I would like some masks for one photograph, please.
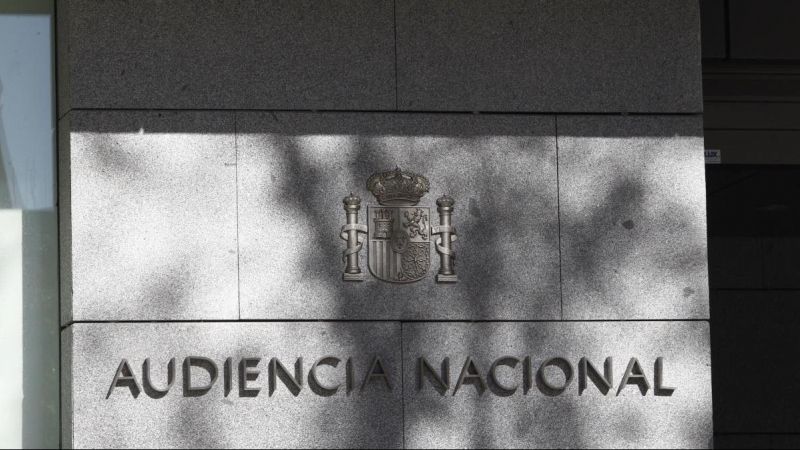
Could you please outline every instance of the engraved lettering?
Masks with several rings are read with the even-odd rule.
[[[512,368],[516,368],[520,361],[518,358],[508,356],[504,356],[496,360],[491,366],[489,373],[490,378],[493,384],[502,392],[509,395],[513,395],[520,387],[518,384],[513,386],[506,386],[500,382],[497,376],[497,370],[499,366],[508,366]]]
[[[619,395],[628,384],[637,384],[639,387],[642,395],[645,395],[650,388],[649,382],[637,358],[631,358],[618,390],[617,395]]]
[[[217,365],[210,359],[203,357],[190,356],[185,359],[184,364],[184,395],[190,397],[206,395],[213,387],[217,380],[219,371]],[[192,368],[195,367],[201,368],[209,372],[210,380],[206,386],[194,386]]]
[[[270,396],[272,396],[277,388],[277,379],[279,378],[295,397],[299,396],[300,392],[302,391],[303,381],[302,375],[303,371],[303,358],[301,357],[297,359],[295,366],[295,376],[293,377],[282,363],[277,358],[273,358],[270,362],[269,380],[270,388]]]
[[[664,364],[663,357],[658,357],[655,363],[655,385],[654,394],[657,396],[670,396],[675,392],[676,388],[664,386]]]
[[[115,374],[106,398],[110,398],[111,395],[116,387],[128,387],[133,397],[137,399],[141,392],[141,388],[135,377],[134,373],[126,359],[123,359],[120,364]]]
[[[611,390],[613,386],[613,359],[609,356],[605,361],[604,368],[605,376],[601,375],[592,363],[585,357],[580,360],[579,369],[580,373],[579,388],[579,395],[582,395],[588,386],[588,379],[591,379],[597,388],[606,396]]]
[[[539,378],[543,386],[555,395],[562,393],[569,387],[573,380],[574,376],[574,368],[565,358],[559,357],[555,357],[544,362],[540,368],[539,373]],[[546,368],[550,366],[554,366],[559,368],[563,371],[565,378],[564,384],[560,386],[553,385],[546,375]]]
[[[461,372],[453,394],[455,396],[464,383],[473,381],[477,382],[476,388],[481,396],[489,388],[482,374],[475,364],[471,357],[468,357]]]
[[[165,389],[159,389],[152,384],[151,373],[150,358],[148,358],[144,361],[143,368],[143,382],[145,391],[149,397],[158,399],[166,396],[173,386],[175,381],[175,369],[176,359],[172,358],[168,363],[167,386]]]
[[[423,357],[420,357],[418,361],[418,390],[423,390],[426,374],[430,375],[436,384],[435,388],[442,393],[446,392],[450,387],[450,358],[443,359],[441,377],[436,371],[432,365]]]
[[[320,389],[320,390],[329,395],[335,395],[341,387],[341,383],[333,386],[328,386],[319,381],[317,370],[320,365],[327,365],[336,368],[341,363],[340,359],[333,356],[324,356],[315,362],[312,366],[309,373],[309,385],[316,384]]]
[[[362,386],[361,390],[364,391],[368,385],[376,379],[384,381],[387,387],[390,392],[393,390],[388,372],[386,370],[381,360],[381,358],[376,356],[373,361]]]
[[[261,358],[243,358],[240,362],[240,395],[244,397],[256,397],[261,390],[261,387],[252,387],[248,383],[256,381],[261,372],[258,370],[254,370],[261,361]]]
[[[355,386],[355,364],[352,358],[348,358],[347,363],[346,373],[347,389],[347,393],[350,394],[354,390]]]
[[[226,360],[223,367],[224,372],[223,376],[224,380],[224,396],[227,398],[232,390],[233,366],[233,358],[228,357]]]

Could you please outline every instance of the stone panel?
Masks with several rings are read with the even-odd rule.
[[[558,134],[564,318],[572,320],[700,319],[708,318],[708,269],[702,119],[698,117],[618,117],[558,116]]]
[[[74,112],[70,114],[68,139],[62,142],[60,159],[62,231],[62,280],[63,322],[76,321],[238,319],[237,268],[235,114],[211,112],[107,112]]]
[[[712,438],[712,419],[709,326],[704,322],[648,322],[598,323],[417,323],[403,325],[406,447],[414,448],[709,448]],[[450,358],[449,388],[445,389],[427,369],[423,376],[423,389],[419,388],[419,357],[423,357],[440,377],[444,358]],[[622,383],[632,357],[637,359],[649,385]],[[612,357],[613,384],[610,390],[601,390],[607,357]],[[456,389],[468,356],[475,363],[470,375],[480,374],[481,378],[467,377],[460,388]],[[600,375],[590,372],[583,390],[581,360],[585,356]],[[519,363],[507,360],[498,365],[496,382],[490,376],[493,363],[506,356],[520,359]],[[658,358],[663,358],[660,383],[654,379]],[[541,375],[541,368],[548,359],[557,357],[565,359],[548,365]],[[574,380],[563,387],[571,366]],[[526,361],[530,356],[530,370]]]
[[[73,395],[71,387],[73,386],[72,377],[73,373],[72,368],[73,338],[73,328],[69,327],[61,332],[61,361],[60,381],[61,403],[60,407],[61,425],[61,448],[68,449],[74,448],[73,441]]]
[[[63,430],[66,436],[72,433],[74,448],[398,448],[403,446],[403,428],[400,325],[388,323],[260,323],[230,323],[202,324],[173,323],[169,324],[74,324],[72,328],[73,343],[66,351],[71,353],[72,365],[65,368],[68,381],[71,374],[72,404],[69,412],[73,420],[73,428]],[[217,366],[218,378],[209,391],[188,390],[185,363],[187,357],[207,357]],[[196,388],[209,384],[211,364],[203,363],[192,366],[192,386]],[[109,392],[122,360],[127,360],[139,387],[126,380]],[[392,390],[383,378],[374,377],[364,386],[375,357],[379,357]],[[243,390],[241,364],[242,358],[261,358],[248,364],[248,372],[261,371],[258,375],[247,375],[247,391]],[[169,379],[168,366],[171,358],[176,358],[174,384],[167,394],[159,394],[155,389],[165,390]],[[315,362],[330,355],[342,360],[335,368],[329,359],[311,373]],[[303,357],[299,392],[292,384],[292,378],[297,378],[297,359]],[[143,380],[144,362],[150,358],[152,386]],[[349,357],[353,365],[352,387],[348,386]],[[332,388],[338,384],[343,385],[335,393]],[[273,357],[287,369],[282,371]]]
[[[491,320],[560,319],[560,302],[554,118],[477,115],[239,113],[238,128],[241,264],[241,310],[243,319]],[[448,285],[435,282],[440,259],[431,245],[431,264],[427,278],[416,283],[400,285],[383,282],[368,273],[364,282],[343,282],[342,254],[347,244],[338,236],[346,218],[341,199],[352,191],[363,199],[360,224],[368,223],[366,206],[378,204],[365,185],[372,173],[392,170],[397,166],[429,177],[430,191],[419,204],[431,207],[431,225],[440,224],[434,200],[446,192],[456,200],[453,223],[458,229],[458,240],[454,245],[458,283]],[[367,245],[360,255],[361,269],[367,271]]]
[[[174,109],[346,109],[371,110],[394,109],[396,105],[393,6],[391,0],[351,0],[332,2],[305,0],[169,0],[104,1],[90,0],[67,0],[63,14],[69,14],[61,36],[69,41],[61,44],[61,75],[70,87],[62,86],[62,104],[75,108]],[[59,1],[59,17],[63,11]]]
[[[527,1],[521,0],[435,2],[423,0],[397,0],[397,43],[398,109],[431,111],[642,112],[702,112],[700,21],[699,1],[695,0],[648,2],[637,0],[607,1],[567,0]]]

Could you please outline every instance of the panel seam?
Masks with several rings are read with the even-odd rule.
[[[703,112],[619,112],[615,111],[599,112],[565,111],[554,111],[550,110],[532,111],[473,110],[433,110],[351,109],[271,108],[172,108],[146,107],[124,108],[99,108],[84,107],[82,108],[71,108],[69,112],[78,111],[95,111],[99,112],[112,111],[134,112],[139,111],[158,111],[233,112],[294,113],[333,113],[346,114],[367,113],[390,114],[420,114],[443,115],[473,115],[477,113],[484,115],[538,116],[552,116],[556,115],[565,116],[642,116],[647,117],[652,116],[703,117]],[[798,103],[794,101],[788,101],[784,103]]]
[[[562,229],[561,216],[560,193],[560,151],[559,144],[558,121],[558,115],[554,115],[555,131],[556,163],[556,182],[557,204],[558,239],[559,261],[559,283],[560,305],[560,313],[561,321],[564,321],[564,292],[563,269]]]
[[[241,304],[241,277],[240,262],[241,258],[240,229],[239,192],[239,163],[238,158],[239,154],[238,141],[238,117],[239,113],[235,111],[234,114],[234,140],[235,162],[235,174],[236,220],[236,231],[237,275],[237,293],[238,315],[240,321],[242,317]]]
[[[405,386],[406,382],[405,377],[406,375],[404,367],[405,358],[404,353],[405,340],[404,337],[404,322],[399,322],[400,328],[401,371],[401,387],[402,409],[402,423],[403,449],[407,448],[406,441],[406,425]]]
[[[401,322],[405,324],[482,324],[505,323],[511,324],[564,323],[659,323],[682,322],[710,322],[709,318],[699,318],[687,319],[683,318],[661,319],[620,319],[616,320],[600,319],[579,319],[559,320],[555,319],[543,320],[510,320],[498,319],[476,320],[467,319],[451,320],[436,319],[424,320],[407,320],[387,318],[383,319],[366,320],[328,319],[324,320],[316,319],[269,319],[215,320],[200,319],[180,320],[117,320],[95,321],[89,320],[77,321],[70,325],[86,324],[91,325],[114,324],[187,324],[246,323],[260,324],[283,323],[344,323],[348,324],[369,323],[388,323]],[[70,326],[63,326],[62,331]]]
[[[398,51],[397,28],[397,4],[396,0],[393,0],[393,11],[394,33],[394,73],[395,95],[395,111],[399,110],[399,89],[398,66]]]

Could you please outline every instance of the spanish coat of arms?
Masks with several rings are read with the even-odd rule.
[[[421,199],[429,190],[429,181],[423,176],[398,170],[378,173],[371,176],[367,182],[367,187],[377,199],[379,204],[367,206],[367,226],[357,223],[362,200],[352,193],[343,200],[348,222],[341,230],[341,238],[347,242],[347,248],[344,252],[345,270],[343,277],[344,281],[364,281],[364,274],[359,266],[358,255],[363,247],[363,233],[368,235],[367,252],[370,272],[376,277],[384,281],[396,283],[409,283],[421,280],[427,276],[431,265],[431,248],[432,236],[437,236],[436,247],[441,258],[441,266],[437,278],[439,282],[457,282],[457,277],[454,271],[455,255],[451,247],[456,238],[456,229],[450,223],[455,201],[446,195],[437,200],[440,226],[430,226],[431,214],[429,206],[417,206]]]

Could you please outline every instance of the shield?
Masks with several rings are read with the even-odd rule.
[[[385,206],[369,206],[368,211],[369,234],[368,257],[370,270],[373,275],[384,281],[399,283],[409,283],[423,279],[429,271],[431,258],[430,251],[430,211],[428,207],[404,206],[399,207]]]

